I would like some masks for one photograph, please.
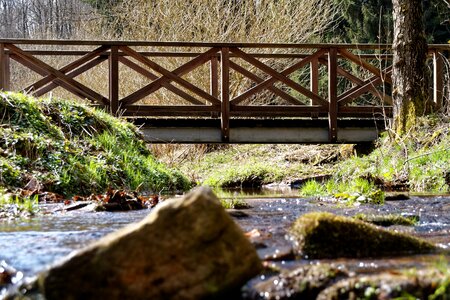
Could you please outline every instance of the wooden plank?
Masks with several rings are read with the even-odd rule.
[[[0,90],[7,90],[6,87],[6,56],[4,43],[0,43]]]
[[[232,61],[230,61],[230,67],[248,78],[256,82],[257,83],[261,83],[265,80],[255,74],[251,72],[240,66]],[[304,103],[281,90],[272,85],[271,85],[267,87],[267,89],[276,95],[291,103],[295,105],[300,104],[304,104]]]
[[[220,112],[221,107],[216,105],[206,106],[202,105],[182,106],[166,106],[144,105],[131,105],[124,108],[122,115],[125,116],[161,116],[180,117],[184,116],[193,117],[209,117],[212,113],[216,112]]]
[[[71,78],[74,78],[89,70],[98,65],[108,59],[107,58],[107,57],[100,56],[73,71],[66,74]],[[53,82],[51,82],[51,83],[38,90],[33,93],[36,97],[39,97],[45,94],[58,87],[59,85]]]
[[[111,46],[109,61],[109,91],[110,113],[117,116],[118,116],[119,112],[119,63],[118,59],[119,57],[119,53],[118,46]]]
[[[166,52],[158,51],[136,51],[140,54],[147,57],[159,57],[182,58],[194,58],[197,56],[202,54],[202,52],[184,52],[164,51]],[[31,55],[36,56],[82,56],[92,52],[90,51],[64,50],[25,50],[25,52]],[[270,53],[252,52],[247,53],[256,58],[274,58],[278,59],[289,58],[305,58],[313,54],[311,53]],[[380,55],[378,54],[371,54],[361,53],[357,56],[366,59],[380,59]],[[386,60],[392,60],[393,54],[382,54],[381,59]],[[120,53],[120,56],[129,56],[123,53]],[[230,53],[230,58],[237,57]],[[100,54],[106,56],[109,54]],[[340,58],[340,55],[337,56]]]
[[[337,141],[338,137],[337,128],[338,104],[337,95],[337,48],[329,48],[328,71],[328,86],[329,108],[329,141],[333,143]]]
[[[23,60],[27,61],[31,64],[42,70],[47,74],[44,75],[54,75],[57,79],[55,83],[63,82],[66,84],[60,86],[64,87],[71,86],[73,91],[74,90],[85,98],[105,104],[108,104],[108,99],[107,99],[101,95],[71,78],[59,71],[55,69],[49,65],[34,57],[29,55],[19,48],[13,45],[7,44],[6,47],[12,52]]]
[[[310,63],[310,86],[311,92],[318,95],[319,93],[319,63],[318,59],[313,59]]]
[[[219,84],[218,65],[218,59],[215,55],[211,57],[210,66],[210,93],[213,97],[218,99],[219,97]]]
[[[232,105],[230,113],[232,117],[297,117],[303,117],[320,116],[324,117],[328,116],[328,110],[321,106],[292,105],[284,105],[282,106],[278,105],[274,106],[270,105],[260,106],[256,106]]]
[[[222,102],[221,107],[221,132],[222,142],[228,142],[230,135],[230,124],[229,126],[230,118],[230,85],[229,70],[230,66],[229,55],[229,48],[225,47],[221,49],[221,98]]]
[[[280,73],[259,61],[260,60],[255,59],[238,49],[231,49],[234,53],[251,64],[259,68],[265,72],[272,76],[272,77],[259,84],[233,99],[231,102],[233,104],[237,104],[241,102],[252,95],[266,88],[274,83],[279,80],[301,93],[308,97],[312,100],[314,104],[324,105],[324,106],[329,104],[319,96],[311,92],[305,88],[286,77],[288,75],[309,63],[312,60],[321,56],[325,53],[325,50],[320,50],[311,56],[302,60],[281,72]]]
[[[4,85],[5,83],[4,90],[5,90],[9,91],[11,88],[11,70],[10,61],[11,63],[10,54],[8,53],[5,54],[4,63]]]
[[[443,105],[443,97],[444,79],[443,81],[444,75],[444,64],[443,60],[442,53],[436,50],[433,54],[433,97],[434,103],[436,110],[438,110],[442,109]]]
[[[107,46],[102,46],[86,54],[82,57],[66,65],[60,69],[58,70],[61,72],[65,74],[79,67],[93,59],[97,57],[109,49],[109,47]],[[25,88],[25,90],[29,91],[33,91],[37,90],[42,87],[56,78],[54,75],[49,75],[44,78],[32,84]],[[56,52],[55,55],[57,55]]]
[[[342,106],[344,107],[339,107],[339,116],[345,116],[360,117],[362,116],[371,118],[378,117],[385,117],[389,118],[392,117],[393,107],[391,106],[386,106],[382,107],[376,106]]]
[[[381,78],[385,81],[391,84],[392,84],[392,80],[390,76],[382,71],[377,67],[369,63],[365,60],[352,53],[345,49],[339,49],[339,53],[346,58],[358,65],[369,71],[377,76]]]
[[[213,104],[219,104],[220,101],[196,86],[179,77],[189,72],[208,61],[213,54],[217,53],[218,49],[214,48],[211,49],[171,72],[145,57],[128,47],[121,47],[120,49],[125,53],[131,56],[142,63],[162,74],[163,76],[121,100],[124,105],[128,105],[136,102],[148,95],[158,90],[162,87],[162,83],[165,82],[175,81],[182,86]]]
[[[129,67],[140,74],[152,80],[156,80],[160,77],[156,75],[146,69],[142,67],[125,57],[122,56],[118,58],[120,62]],[[169,90],[180,97],[189,102],[196,105],[200,105],[204,104],[204,103],[198,100],[182,90],[178,88],[167,82],[162,83],[162,85]]]

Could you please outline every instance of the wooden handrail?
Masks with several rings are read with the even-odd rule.
[[[329,140],[335,143],[338,137],[338,119],[343,118],[377,118],[383,115],[388,118],[392,112],[392,101],[389,91],[391,87],[392,46],[388,44],[301,44],[279,43],[235,43],[116,41],[36,40],[14,39],[0,39],[0,90],[9,90],[14,65],[10,61],[16,62],[43,77],[23,87],[15,88],[41,96],[59,87],[108,109],[112,113],[126,116],[169,117],[205,117],[221,119],[222,141],[227,142],[230,136],[230,119],[243,117],[258,118],[327,118],[329,125]],[[433,96],[437,109],[443,106],[443,53],[450,50],[450,45],[429,45],[429,54],[433,63]],[[106,60],[108,73],[104,84],[108,87],[106,96],[78,80],[78,76],[97,67]],[[121,89],[122,83],[130,77],[121,77],[124,68],[149,80],[143,85],[124,96]],[[156,101],[152,104],[138,103],[145,98],[152,98],[162,89],[167,90],[177,96],[166,105]],[[354,100],[367,93],[381,99],[382,104],[369,106],[365,102],[359,104]],[[42,59],[50,57],[62,57],[71,61],[62,67],[54,67]],[[271,94],[276,100],[270,100],[265,104],[255,105],[252,101],[262,92]],[[188,77],[200,67],[207,71],[197,72],[198,82],[191,82]],[[306,74],[309,80],[298,80],[299,74]],[[365,77],[354,73],[355,69],[366,72]],[[163,61],[168,60],[175,66],[171,70]],[[49,46],[58,46],[58,50],[48,49]],[[239,85],[242,80],[246,85]]]

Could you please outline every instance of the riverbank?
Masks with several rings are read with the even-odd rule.
[[[353,186],[355,180],[363,180],[383,190],[390,191],[405,191],[423,193],[448,193],[450,189],[450,172],[448,168],[450,160],[450,125],[448,117],[435,116],[420,119],[416,128],[402,138],[389,131],[385,132],[374,145],[236,145],[215,147],[199,146],[153,146],[153,150],[160,159],[178,168],[196,183],[225,188],[236,188],[259,187],[269,184],[285,184],[295,187],[301,187],[310,180],[321,183],[329,182],[333,185]],[[328,191],[317,191],[321,193]]]
[[[128,122],[113,117],[107,113],[78,103],[57,99],[37,99],[23,94],[0,92],[0,109],[1,113],[0,134],[0,186],[3,192],[20,193],[25,190],[25,195],[34,195],[48,192],[59,194],[66,199],[74,195],[86,195],[105,192],[109,188],[158,193],[161,191],[170,192],[189,190],[190,182],[182,173],[165,165],[154,158],[141,138],[137,128]]]

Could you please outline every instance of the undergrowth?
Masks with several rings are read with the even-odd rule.
[[[0,92],[0,185],[10,189],[22,188],[32,179],[39,182],[43,190],[55,192],[68,196],[75,194],[85,195],[91,193],[102,192],[109,187],[158,192],[164,189],[169,191],[189,189],[189,182],[180,172],[170,169],[154,159],[133,125],[103,112],[78,103],[55,99],[37,99],[23,94]]]
[[[339,180],[362,177],[387,189],[395,189],[400,186],[410,191],[421,192],[448,193],[450,189],[450,172],[449,168],[450,162],[450,125],[448,117],[430,116],[419,119],[417,126],[406,135],[400,138],[388,131],[379,141],[376,149],[366,157],[354,157],[339,164],[334,178]]]

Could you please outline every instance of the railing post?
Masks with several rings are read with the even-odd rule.
[[[319,90],[319,66],[318,59],[313,59],[310,63],[310,86],[311,92],[315,93],[313,94],[318,94]]]
[[[329,113],[328,111],[329,119],[329,142],[333,143],[337,141],[337,116],[338,112],[337,93],[337,48],[330,48],[328,56],[328,85],[329,107]]]
[[[229,124],[230,110],[230,106],[229,99],[230,101],[229,84],[229,47],[224,47],[221,51],[221,101],[222,99],[221,106],[221,126],[222,142],[229,142],[229,135],[230,131]]]
[[[443,59],[442,54],[439,50],[435,50],[433,53],[433,98],[436,110],[440,110],[442,108],[443,104]]]
[[[109,93],[110,109],[110,113],[114,115],[118,115],[119,111],[119,55],[118,46],[111,46],[109,58]]]
[[[5,47],[4,43],[0,43],[0,90],[9,90],[10,67],[9,62],[9,54],[6,53]]]
[[[218,99],[219,97],[218,70],[218,58],[217,56],[213,56],[211,57],[210,66],[210,92],[212,96]]]

